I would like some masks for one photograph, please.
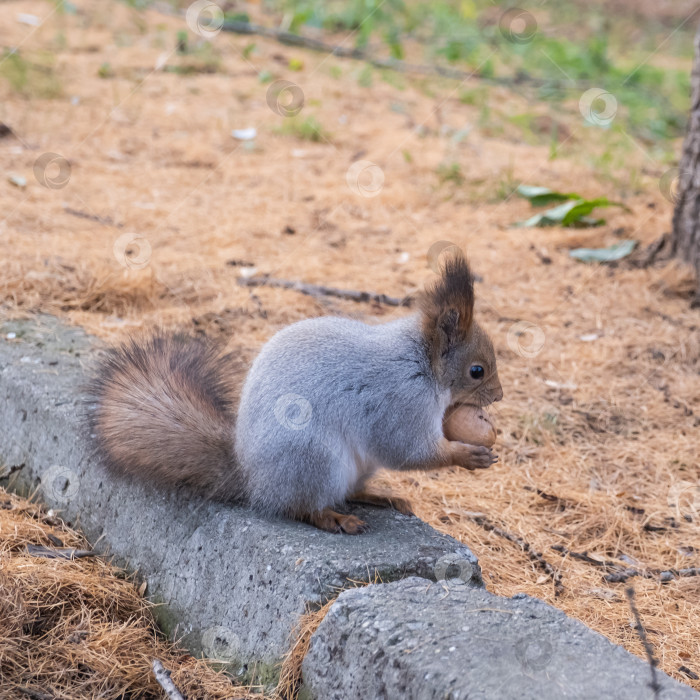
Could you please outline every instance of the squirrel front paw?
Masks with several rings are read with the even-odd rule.
[[[450,445],[451,456],[454,464],[469,470],[482,469],[488,468],[498,461],[498,457],[491,449],[487,447],[458,442],[451,442]]]

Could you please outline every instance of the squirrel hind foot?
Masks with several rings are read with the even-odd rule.
[[[322,510],[300,516],[297,519],[310,524],[322,530],[333,533],[343,533],[353,535],[357,535],[367,531],[368,526],[365,522],[353,515],[346,515],[338,513],[329,508],[326,508]]]
[[[363,490],[354,493],[349,496],[347,500],[353,502],[367,504],[383,508],[390,508],[402,514],[411,516],[415,515],[411,502],[407,499],[386,493],[382,493],[369,490]]]

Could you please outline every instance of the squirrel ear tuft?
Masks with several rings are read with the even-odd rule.
[[[473,284],[473,276],[463,253],[459,251],[450,253],[443,263],[440,278],[431,285],[427,287],[421,297],[421,309],[424,319],[425,330],[434,329],[438,321],[447,310],[454,310],[457,314],[457,331],[466,337],[473,320],[474,297]]]
[[[463,252],[451,253],[445,260],[442,267],[440,278],[426,288],[420,298],[423,333],[429,348],[432,363],[437,364],[452,347],[466,340],[473,322],[474,295],[473,288],[473,277]]]

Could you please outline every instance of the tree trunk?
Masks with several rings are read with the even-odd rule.
[[[695,268],[697,282],[695,303],[700,302],[700,27],[695,38],[695,57],[691,77],[691,112],[676,184],[676,203],[673,219],[670,246],[672,256],[680,258]]]

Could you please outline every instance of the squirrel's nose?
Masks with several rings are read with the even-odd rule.
[[[499,382],[493,393],[493,401],[495,402],[499,401],[503,399],[503,392],[502,387]]]

